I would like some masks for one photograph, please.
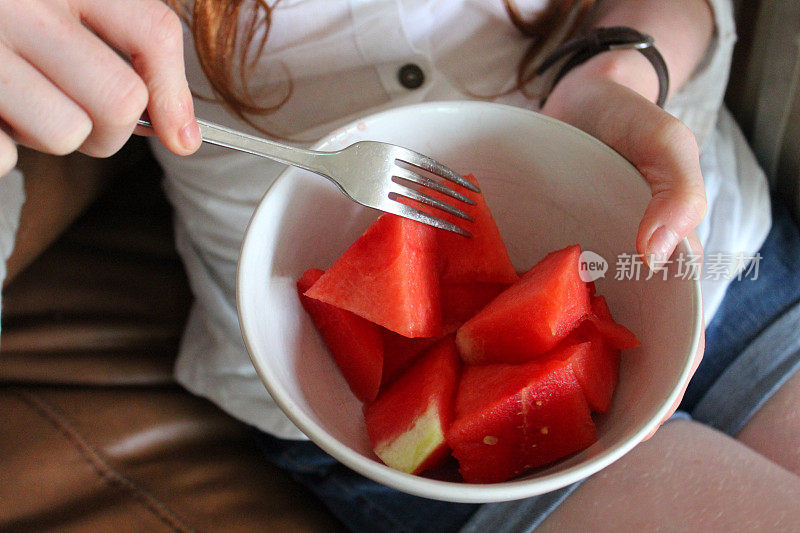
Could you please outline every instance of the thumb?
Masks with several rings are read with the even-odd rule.
[[[679,242],[691,232],[698,225],[705,215],[706,207],[706,200],[702,189],[699,191],[684,184],[671,182],[662,190],[654,193],[641,221],[638,229],[636,246],[637,252],[643,256],[649,265],[658,265],[668,261]]]
[[[699,163],[698,149],[693,135],[690,130],[676,119],[670,117],[654,124],[653,131],[645,135],[648,141],[631,148],[631,159],[650,185],[652,196],[639,225],[636,244],[637,250],[651,266],[668,261],[679,241],[688,236],[702,220],[706,212],[706,202],[705,189]]]

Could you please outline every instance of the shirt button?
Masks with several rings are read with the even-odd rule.
[[[420,87],[424,82],[424,74],[422,70],[417,64],[410,63],[401,67],[398,72],[398,80],[402,86],[408,89],[415,89]]]

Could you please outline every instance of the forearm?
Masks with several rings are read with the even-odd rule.
[[[713,34],[714,23],[711,9],[706,0],[606,0],[600,3],[599,14],[593,25],[600,26],[629,26],[654,37],[657,48],[666,61],[671,79],[670,93],[675,92],[688,80],[707,50]],[[652,67],[642,55],[635,51],[619,51],[608,53],[604,60],[625,61],[623,73],[629,77],[619,81],[646,96],[654,98],[657,93],[657,81]]]
[[[593,27],[628,26],[654,37],[656,47],[665,59],[670,77],[670,94],[676,92],[691,76],[710,44],[714,26],[713,16],[707,0],[606,0],[600,3]],[[633,50],[617,50],[599,54],[574,69],[553,90],[556,100],[568,78],[572,78],[575,85],[581,85],[590,80],[602,79],[615,82],[632,89],[651,101],[655,101],[659,89],[657,76],[653,67],[643,55]]]
[[[615,50],[598,54],[569,72],[553,88],[543,112],[572,124],[597,137],[624,153],[623,141],[637,137],[615,127],[621,120],[636,126],[637,106],[625,105],[631,99],[628,89],[654,103],[659,90],[657,74],[650,62],[636,50]],[[595,27],[628,26],[652,36],[667,65],[670,78],[670,94],[674,94],[691,76],[706,53],[714,31],[713,15],[708,0],[603,0],[592,22]],[[619,105],[611,105],[610,100],[620,100]],[[612,132],[628,138],[617,138]]]

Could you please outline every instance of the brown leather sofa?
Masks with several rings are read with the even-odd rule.
[[[160,191],[158,168],[145,151],[143,141],[135,140],[126,147],[110,186],[95,204],[54,244],[4,290],[0,363],[0,531],[335,531],[341,527],[327,510],[289,476],[268,464],[255,446],[251,429],[227,416],[210,403],[188,394],[173,383],[171,369],[191,296],[181,265],[172,245],[170,211]]]
[[[67,232],[4,290],[2,341],[0,345],[0,531],[251,531],[333,531],[342,529],[333,516],[289,476],[266,463],[253,442],[251,429],[231,419],[212,405],[181,390],[172,380],[171,369],[191,295],[172,243],[169,208],[159,190],[159,170],[138,139],[127,145],[110,187]],[[780,16],[796,13],[792,0],[764,0],[742,3],[740,38],[728,101],[750,135],[758,136],[762,125],[775,123],[761,104],[775,102],[775,82],[769,78],[770,68],[781,68],[779,51],[787,48],[780,34]],[[798,136],[791,134],[800,130],[800,93],[784,98],[790,119],[763,150],[755,147],[777,190],[794,206],[798,207]]]

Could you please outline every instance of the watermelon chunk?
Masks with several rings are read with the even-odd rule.
[[[454,332],[504,290],[508,288],[508,284],[490,283],[469,283],[467,284],[444,284],[440,285],[441,304],[444,327],[444,332]]]
[[[440,340],[439,338],[417,337],[419,338],[408,338],[380,327],[383,339],[383,366],[381,382],[382,387],[392,382],[410,367],[419,356],[434,344]]]
[[[508,286],[504,284],[471,283],[454,285],[446,284],[440,286],[442,314],[445,333],[454,333],[460,325],[470,318]],[[438,341],[441,337],[426,337],[408,338],[382,328],[384,352],[383,361],[382,386],[390,383],[411,366],[418,356]]]
[[[318,269],[308,269],[296,283],[301,303],[319,332],[353,393],[362,401],[372,401],[377,396],[381,382],[383,361],[383,343],[379,326],[350,312],[310,298],[303,294],[325,273]]]
[[[456,389],[460,371],[460,362],[452,337],[446,337],[430,349],[406,372],[379,394],[376,400],[365,407],[365,419],[370,442],[377,456],[388,466],[409,473],[418,473],[438,466],[449,456],[449,448],[445,439],[446,430],[452,420]]]
[[[456,339],[462,359],[469,364],[514,363],[524,362],[553,348],[575,328],[590,312],[589,293],[586,284],[579,278],[578,261],[581,247],[575,245],[551,253],[531,269],[516,283],[499,295],[478,313],[458,329]]]
[[[447,440],[459,464],[459,471],[465,481],[475,483],[502,482],[531,468],[544,465],[583,449],[597,440],[596,432],[585,397],[570,363],[564,360],[550,359],[546,361],[535,360],[521,365],[501,364],[465,367],[458,388],[455,418],[447,434]]]
[[[473,223],[448,214],[436,213],[436,215],[462,227],[471,233],[472,237],[468,239],[455,233],[442,231],[437,232],[441,259],[441,279],[442,283],[459,284],[474,282],[508,284],[516,282],[519,278],[510,259],[505,245],[483,194],[473,192],[454,184],[448,184],[475,202],[474,206],[459,203],[459,207],[473,218]],[[479,185],[474,175],[470,174],[464,177],[474,184]],[[443,195],[438,196],[452,204],[452,199]]]
[[[555,349],[541,357],[546,358],[554,358],[568,361],[571,365],[591,410],[601,413],[609,412],[613,394],[618,381],[620,358],[619,351],[608,346],[600,335],[587,321]],[[585,342],[576,342],[583,339]]]
[[[451,188],[473,200],[476,205],[469,205],[433,190],[425,190],[426,194],[456,206],[461,209],[473,218],[471,222],[431,207],[427,205],[400,197],[398,201],[453,223],[469,231],[473,237],[467,238],[451,232],[437,231],[440,256],[441,281],[448,284],[481,283],[492,283],[511,284],[519,279],[493,217],[487,205],[483,194],[474,192],[453,183],[447,183]],[[469,173],[465,178],[478,185],[477,178]]]
[[[442,328],[437,269],[436,230],[429,226],[404,218],[385,213],[353,244],[342,255],[306,293],[307,296],[349,311],[406,337],[433,337],[441,334]]]
[[[606,301],[603,296],[596,296],[591,299],[591,308],[593,316],[590,318],[598,330],[609,344],[611,348],[620,350],[636,348],[641,344],[637,337],[629,330],[614,320]]]

